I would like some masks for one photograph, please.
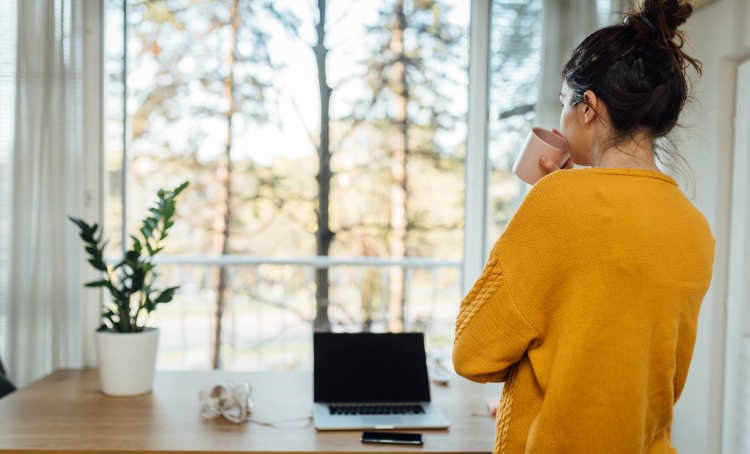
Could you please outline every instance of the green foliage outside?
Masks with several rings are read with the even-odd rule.
[[[128,206],[117,208],[120,193],[110,192],[108,226],[137,216],[147,198],[165,177],[191,180],[191,190],[181,202],[182,219],[170,233],[169,254],[204,257],[239,256],[291,259],[316,255],[316,232],[320,229],[321,181],[330,177],[329,228],[333,238],[325,254],[337,258],[375,257],[395,259],[418,257],[453,260],[462,259],[464,235],[479,232],[464,232],[464,190],[475,182],[465,180],[469,2],[458,0],[372,0],[351,2],[340,0],[126,0],[128,14],[128,119],[131,129],[127,131],[129,162],[119,164],[127,170]],[[525,74],[537,67],[538,52],[525,45],[536,40],[539,1],[514,0],[495,5],[492,66],[493,84],[503,91],[491,90],[491,158],[497,167],[490,176],[490,216],[500,231],[512,212],[518,186],[506,166],[529,116],[495,121],[499,113],[523,104],[534,104],[534,79]],[[381,329],[391,306],[404,305],[406,294],[431,285],[432,276],[415,273],[391,296],[394,282],[407,280],[405,274],[385,276],[381,269],[337,270],[330,277],[333,328]],[[239,267],[224,277],[218,265],[189,282],[200,282],[196,306],[209,304],[236,312],[245,300],[270,307],[282,306],[259,295],[266,282],[280,282],[275,278],[237,277],[246,271]],[[296,269],[295,287],[282,290],[294,294],[295,309],[285,304],[282,310],[311,322],[315,281],[305,270]],[[329,121],[324,123],[316,55],[325,57],[330,100]],[[221,324],[223,309],[213,315],[214,344],[226,339],[232,328]],[[457,272],[440,273],[439,289],[457,289]],[[443,290],[419,297],[426,301],[459,300]],[[342,274],[360,279],[356,294],[344,288]],[[327,17],[323,43],[315,26],[323,14]],[[425,328],[432,318],[425,317],[408,326]],[[119,169],[112,165],[110,179],[116,189]],[[326,167],[321,166],[321,149],[327,147]],[[111,156],[122,156],[122,149],[110,147]],[[356,307],[344,310],[342,300]],[[450,327],[441,336],[450,341]],[[255,335],[261,327],[242,332]]]

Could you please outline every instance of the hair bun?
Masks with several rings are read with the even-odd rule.
[[[671,38],[673,38],[678,27],[685,23],[692,13],[693,9],[690,3],[677,0],[644,0],[639,8],[638,15],[652,24],[647,23],[645,24],[655,26],[657,30]]]
[[[692,6],[687,0],[642,0],[635,10],[628,13],[623,22],[636,31],[636,36],[648,42],[652,42],[655,46],[671,53],[675,69],[683,70],[688,66],[693,66],[700,73],[701,67],[699,62],[686,54],[682,49],[685,42],[684,34],[677,29],[684,24],[694,11]]]

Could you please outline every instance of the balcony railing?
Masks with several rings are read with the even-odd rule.
[[[161,306],[151,317],[149,324],[162,329],[158,367],[166,369],[210,369],[215,329],[218,271],[224,266],[228,273],[221,332],[222,348],[222,368],[238,370],[303,370],[312,368],[311,342],[316,303],[314,274],[316,269],[329,268],[329,315],[333,331],[387,331],[387,297],[390,284],[389,271],[394,267],[402,267],[405,273],[404,330],[425,332],[428,355],[438,359],[449,357],[453,339],[454,324],[461,296],[462,261],[410,257],[399,261],[386,258],[362,257],[349,259],[318,257],[283,259],[232,255],[220,257],[190,256],[163,256],[158,259],[161,285],[181,285],[180,291],[172,302]]]

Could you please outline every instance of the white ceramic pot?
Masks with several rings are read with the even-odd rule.
[[[113,331],[96,331],[96,338],[100,380],[102,393],[113,396],[134,396],[152,392],[158,346],[159,329],[146,327],[143,331],[136,333],[120,333]]]

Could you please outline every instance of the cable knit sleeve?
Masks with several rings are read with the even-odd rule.
[[[477,382],[500,382],[505,380],[508,368],[519,361],[529,345],[538,335],[535,329],[517,309],[504,278],[496,250],[494,250],[482,274],[462,302],[457,320],[453,356],[454,368],[459,375]]]
[[[458,374],[476,382],[500,382],[505,380],[509,368],[520,360],[531,344],[543,336],[545,311],[543,307],[555,284],[550,278],[550,269],[554,269],[557,255],[550,250],[560,248],[559,233],[565,224],[564,213],[564,200],[558,196],[560,184],[544,180],[560,180],[551,176],[542,181],[529,193],[493,249],[482,273],[462,302],[457,319],[453,352],[453,365]]]

